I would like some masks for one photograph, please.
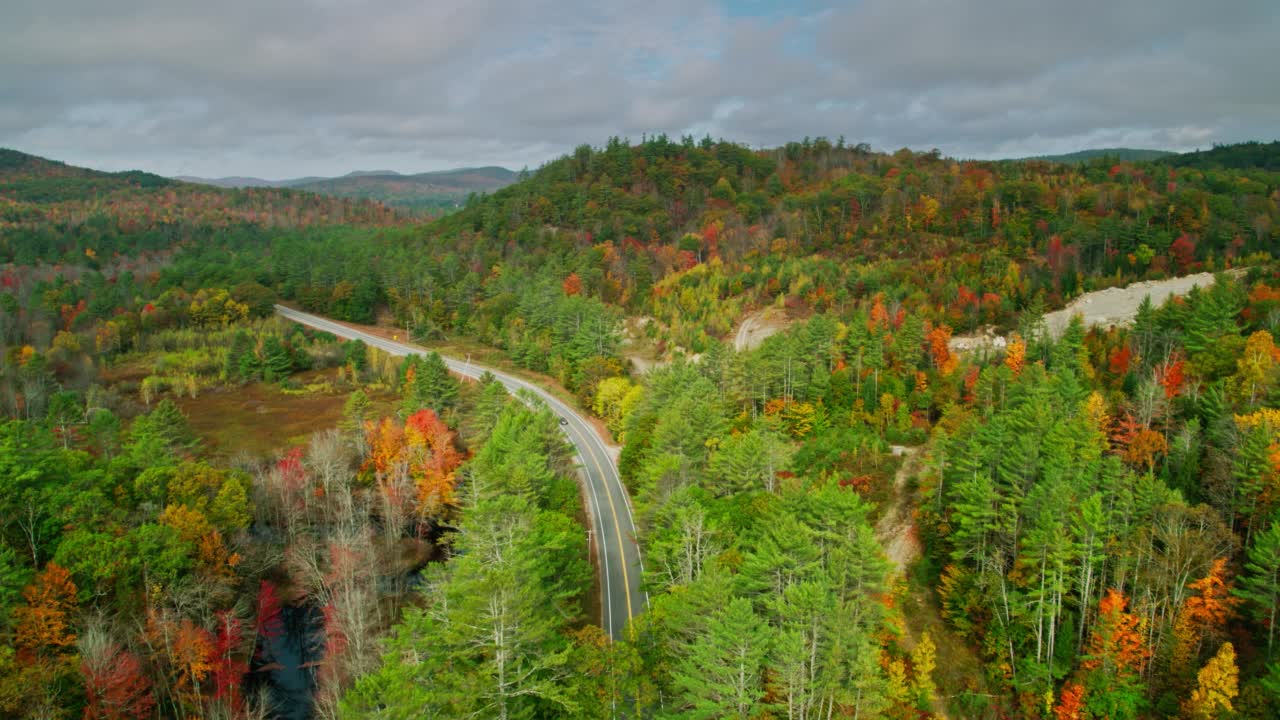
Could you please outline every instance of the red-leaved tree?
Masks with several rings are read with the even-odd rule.
[[[241,686],[243,678],[248,669],[247,662],[239,657],[239,650],[243,640],[243,622],[228,611],[223,611],[216,614],[216,626],[213,640],[211,664],[212,668],[211,673],[214,686],[214,700],[223,704],[234,715],[238,715],[243,708],[243,697],[241,693]]]
[[[131,720],[149,717],[155,703],[150,679],[143,671],[142,664],[135,654],[111,643],[101,652],[86,656],[82,659],[81,670],[85,683],[87,701],[84,711],[84,720]]]

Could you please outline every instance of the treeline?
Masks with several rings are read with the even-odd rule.
[[[1280,141],[1265,143],[1255,141],[1225,145],[1216,145],[1209,150],[1192,152],[1165,158],[1163,161],[1176,167],[1256,169],[1271,171],[1280,170]]]

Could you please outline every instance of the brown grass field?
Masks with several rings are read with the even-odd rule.
[[[336,387],[329,391],[313,391],[302,394],[286,393],[276,386],[263,383],[255,383],[240,387],[230,386],[206,390],[196,398],[180,397],[173,399],[188,417],[193,430],[203,441],[205,455],[226,457],[244,453],[257,457],[273,457],[288,448],[307,444],[312,434],[337,427],[342,418],[342,411],[350,391]],[[391,392],[370,392],[376,415],[389,414],[395,410]],[[293,377],[300,383],[306,385],[336,379],[336,370],[306,372]]]

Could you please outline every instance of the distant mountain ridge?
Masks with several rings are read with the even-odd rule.
[[[1215,168],[1228,168],[1241,169],[1250,168],[1274,171],[1280,170],[1280,141],[1265,142],[1251,141],[1227,145],[1216,145],[1210,149],[1186,153],[1165,159],[1168,163],[1176,167]]]
[[[230,188],[241,187],[271,187],[295,189],[340,197],[377,200],[393,206],[414,210],[442,210],[461,206],[470,194],[492,192],[514,183],[519,177],[518,173],[499,166],[486,166],[411,174],[402,174],[389,170],[355,171],[342,176],[329,178],[312,176],[292,179],[274,180],[236,176],[210,179],[188,176],[174,178],[181,181]]]
[[[182,241],[207,239],[211,233],[254,234],[266,229],[324,227],[387,227],[415,222],[414,218],[382,203],[321,195],[291,188],[264,187],[233,189],[184,182],[137,170],[103,172],[0,147],[0,265],[11,262],[22,265],[67,261],[97,267],[96,253],[133,255],[170,249]]]
[[[1037,160],[1070,164],[1087,162],[1098,158],[1109,157],[1122,161],[1153,161],[1179,154],[1171,151],[1152,149],[1118,148],[1099,148],[1083,150],[1064,154],[1032,156],[1020,158],[1016,160]]]

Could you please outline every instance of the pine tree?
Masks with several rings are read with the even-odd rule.
[[[711,487],[721,495],[757,490],[776,491],[778,474],[788,469],[792,448],[785,440],[770,430],[762,428],[754,428],[747,432],[726,438],[719,449],[712,457],[710,463]]]
[[[1062,369],[1068,368],[1077,372],[1083,371],[1087,358],[1087,352],[1084,346],[1085,328],[1082,317],[1077,314],[1072,316],[1066,328],[1053,346],[1050,355],[1050,368],[1056,371]]]
[[[563,524],[548,525],[525,499],[508,495],[484,499],[464,513],[456,543],[457,555],[446,565],[434,567],[426,587],[424,607],[409,611],[387,643],[388,652],[380,669],[358,680],[355,688],[342,701],[343,717],[488,717],[508,720],[571,716],[576,712],[566,675],[570,651],[563,641],[563,631],[576,620],[572,602],[562,601],[579,593],[589,571],[582,560],[578,534],[566,517]]]
[[[228,349],[224,371],[227,377],[234,377],[246,383],[257,375],[257,358],[254,352],[254,342],[248,331],[242,328],[237,330]]]
[[[1154,305],[1151,299],[1150,295],[1146,295],[1137,309],[1130,334],[1139,358],[1143,362],[1149,365],[1154,357],[1157,339],[1159,332]]]
[[[1262,522],[1269,505],[1277,500],[1273,496],[1280,487],[1276,482],[1276,471],[1271,462],[1271,448],[1276,432],[1264,421],[1243,431],[1243,436],[1232,463],[1232,473],[1238,484],[1236,510],[1245,529],[1245,543],[1249,542],[1256,527]]]
[[[359,456],[363,457],[367,449],[365,426],[367,422],[371,420],[371,402],[367,395],[360,388],[352,392],[344,403],[343,418],[340,427],[354,443]]]
[[[129,439],[126,449],[138,467],[148,467],[159,464],[157,460],[167,457],[174,458],[192,450],[196,444],[196,439],[186,417],[172,400],[166,399],[159,402],[151,412],[135,419],[129,431]]]
[[[1268,661],[1275,657],[1277,624],[1280,619],[1280,517],[1273,518],[1269,528],[1264,532],[1255,534],[1245,567],[1245,573],[1239,588],[1233,592],[1250,603],[1249,608],[1253,617],[1266,628]]]
[[[756,717],[762,707],[764,697],[763,666],[771,645],[770,629],[755,613],[749,600],[735,597],[711,617],[705,628],[690,644],[673,669],[673,682],[676,692],[675,703],[684,710],[682,716],[692,718],[735,718],[746,720]]]
[[[902,369],[906,371],[916,370],[923,358],[925,333],[923,321],[916,315],[909,314],[893,337],[892,350],[895,360]]]
[[[292,355],[281,340],[276,335],[269,335],[263,340],[262,359],[265,381],[269,383],[281,381],[290,375],[294,366],[294,360]]]
[[[441,414],[455,404],[459,388],[458,381],[452,377],[442,357],[437,353],[432,352],[422,357],[414,357],[410,360],[405,379],[407,386],[402,408],[406,417],[422,409],[431,409]]]

